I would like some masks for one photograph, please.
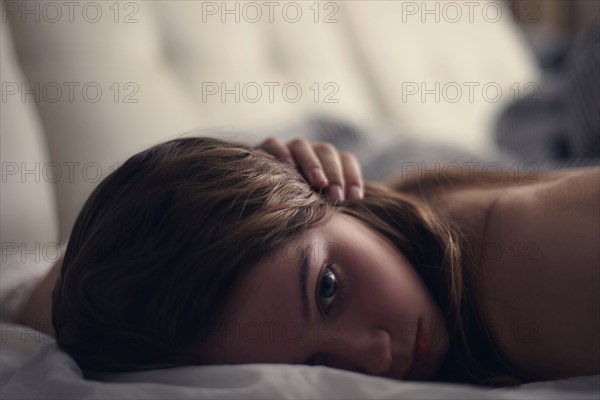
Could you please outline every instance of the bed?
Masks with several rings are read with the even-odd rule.
[[[494,148],[491,135],[494,117],[511,98],[512,88],[537,82],[539,71],[507,12],[501,21],[421,24],[416,17],[400,25],[403,6],[417,3],[378,1],[326,2],[339,6],[340,24],[239,24],[227,29],[215,19],[206,25],[197,22],[204,1],[133,1],[122,3],[121,18],[136,17],[137,24],[113,23],[114,3],[101,1],[105,18],[99,23],[85,23],[78,12],[76,24],[69,21],[66,7],[59,21],[49,21],[45,13],[40,23],[32,23],[34,17],[20,18],[21,2],[4,2],[2,9],[1,61],[2,79],[17,88],[36,82],[51,89],[56,82],[101,85],[106,96],[95,104],[80,96],[74,101],[32,101],[33,96],[15,92],[2,102],[2,144],[3,178],[0,204],[2,213],[2,253],[0,277],[0,398],[5,399],[59,398],[98,399],[114,398],[249,399],[265,398],[364,399],[600,399],[600,374],[494,390],[476,386],[402,382],[322,367],[280,365],[204,366],[104,376],[85,376],[72,359],[56,347],[51,337],[13,322],[14,312],[33,284],[48,271],[59,243],[65,243],[78,210],[97,183],[96,170],[102,178],[132,153],[194,128],[248,129],[252,134],[231,137],[251,141],[270,135],[328,141],[358,156],[366,179],[384,181],[426,163],[473,162],[513,165],[512,155],[485,151]],[[305,94],[301,102],[222,102],[218,96],[205,101],[202,82],[301,82],[307,94],[315,81],[323,85],[333,80],[339,87],[342,101],[325,103]],[[403,83],[475,82],[500,84],[506,94],[498,103],[482,99],[454,103],[422,102],[420,96],[402,98]],[[33,168],[41,175],[61,165],[64,179],[34,179]],[[333,119],[332,115],[354,121],[389,121],[362,127]],[[315,117],[287,127],[287,123],[309,115],[326,115],[330,118]],[[75,166],[75,180],[69,178],[67,165]],[[500,2],[484,1],[479,5],[498,7]],[[247,50],[238,53],[230,51],[233,45]],[[272,132],[263,131],[263,126],[276,126]],[[416,138],[436,139],[437,144]]]
[[[319,366],[268,365],[264,364],[201,366],[118,374],[85,374],[70,357],[56,346],[52,338],[31,328],[11,322],[11,316],[27,291],[53,264],[47,260],[31,261],[24,265],[20,254],[3,255],[0,316],[2,320],[2,350],[0,359],[1,393],[3,399],[59,398],[98,399],[102,398],[205,399],[255,399],[259,398],[322,399],[432,399],[598,399],[600,395],[600,375],[581,376],[567,379],[525,384],[516,387],[491,389],[481,386],[461,384],[406,382],[370,376]],[[462,150],[410,138],[397,133],[393,135],[381,135],[381,130],[394,129],[388,126],[358,126],[330,119],[314,118],[275,133],[283,140],[300,136],[313,140],[327,140],[339,148],[355,153],[363,165],[365,177],[371,180],[387,181],[408,165],[432,162],[445,163],[476,162],[509,166],[514,160],[510,155],[499,152],[476,156]]]

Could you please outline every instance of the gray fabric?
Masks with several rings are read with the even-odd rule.
[[[437,169],[442,171],[446,168],[459,167],[466,169],[475,168],[519,168],[519,170],[537,168],[526,163],[516,164],[517,158],[500,151],[492,154],[478,155],[466,151],[462,149],[415,138],[405,134],[398,128],[392,125],[381,124],[370,126],[360,126],[339,120],[325,118],[315,117],[301,124],[276,134],[279,139],[286,141],[296,137],[303,137],[311,141],[325,141],[334,144],[338,150],[350,152],[357,156],[363,170],[363,174],[366,180],[384,181],[419,170],[435,171]]]
[[[385,181],[409,173],[414,173],[416,168],[423,170],[444,172],[446,168],[460,167],[467,171],[473,168],[489,169],[490,173],[501,168],[526,174],[577,167],[587,167],[600,165],[600,156],[595,158],[574,158],[556,159],[545,157],[522,156],[510,152],[506,149],[498,149],[495,153],[483,154],[474,154],[460,148],[415,138],[402,132],[401,128],[388,124],[368,125],[361,126],[340,120],[316,116],[276,134],[278,138],[285,141],[298,137],[303,137],[310,141],[324,141],[332,143],[341,151],[347,151],[356,155],[361,165],[366,180]],[[537,137],[529,136],[533,152],[538,146],[532,143],[539,142],[539,149],[544,148],[552,139],[541,134]]]
[[[497,124],[496,140],[500,147],[514,154],[521,160],[544,164],[547,168],[554,169],[573,166],[586,166],[599,165],[600,153],[600,25],[596,25],[592,30],[579,38],[569,53],[561,70],[556,73],[547,73],[543,78],[536,93],[523,97],[506,109],[501,115]]]

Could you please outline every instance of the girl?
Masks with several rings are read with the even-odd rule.
[[[487,179],[485,172],[464,169],[453,175],[425,171],[390,183],[362,182],[360,167],[352,154],[339,152],[331,145],[297,139],[286,145],[271,137],[256,149],[241,143],[198,137],[172,140],[136,154],[100,184],[86,202],[74,226],[64,258],[44,280],[23,308],[20,320],[55,336],[59,346],[77,361],[84,371],[127,371],[198,364],[276,363],[322,365],[397,379],[476,383],[497,386],[599,373],[600,260],[597,245],[600,234],[600,168],[523,177],[505,171],[500,179]]]

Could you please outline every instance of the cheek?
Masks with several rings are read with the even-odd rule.
[[[366,311],[387,319],[392,315],[396,318],[407,321],[414,319],[423,312],[425,294],[423,286],[419,279],[418,275],[411,265],[398,254],[386,254],[380,250],[379,256],[367,258],[355,253],[351,259],[353,267],[352,283],[360,295],[358,299],[366,309]]]
[[[424,293],[420,282],[413,272],[409,270],[410,266],[400,266],[396,265],[385,269],[382,274],[381,285],[380,289],[381,293],[387,297],[398,312],[401,312],[406,319],[410,319],[421,313],[424,302]]]

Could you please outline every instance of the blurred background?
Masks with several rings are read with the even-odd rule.
[[[316,115],[358,125],[383,124],[397,128],[374,133],[378,135],[399,135],[453,146],[479,155],[497,151],[494,135],[498,118],[510,106],[526,98],[535,100],[544,72],[559,69],[576,37],[598,20],[599,1],[375,1],[1,1],[1,48],[2,252],[37,257],[52,257],[55,244],[67,239],[73,223],[87,196],[104,177],[135,152],[194,130],[206,136],[229,136],[255,143]]]
[[[550,69],[559,67],[563,62],[567,53],[577,36],[597,22],[600,15],[600,2],[592,0],[553,1],[551,0],[510,0],[509,5],[519,26],[523,31],[529,45],[541,68]]]

